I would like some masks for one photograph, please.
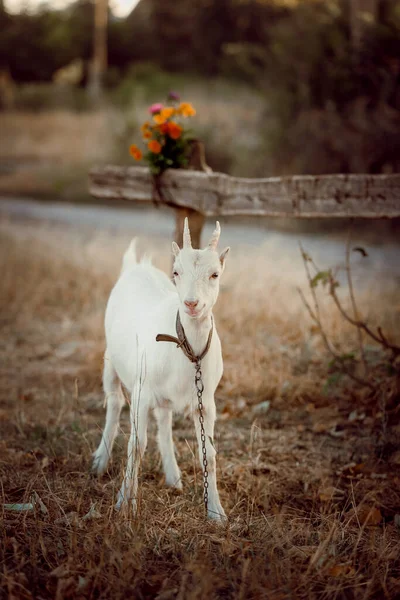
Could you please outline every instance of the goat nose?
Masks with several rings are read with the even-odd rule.
[[[187,307],[193,309],[198,305],[198,300],[194,301],[190,300],[187,300],[184,302]]]

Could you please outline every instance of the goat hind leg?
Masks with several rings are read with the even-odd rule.
[[[111,454],[113,445],[118,429],[121,411],[125,401],[121,385],[115,370],[106,354],[105,358],[103,374],[103,385],[107,406],[106,421],[100,444],[94,454],[92,472],[100,476],[106,471]]]
[[[131,501],[133,512],[136,510],[138,485],[138,474],[141,460],[143,457],[147,444],[148,403],[140,402],[140,389],[138,394],[133,393],[131,397],[131,408],[130,412],[131,422],[131,431],[128,446],[128,450],[127,465],[124,480],[118,495],[118,499],[115,508],[118,510],[128,508],[128,502]]]

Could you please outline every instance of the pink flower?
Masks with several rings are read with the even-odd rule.
[[[153,115],[160,112],[163,108],[163,104],[159,103],[155,103],[149,107],[149,112],[152,116]]]
[[[178,93],[174,91],[170,91],[168,94],[168,98],[169,100],[178,101],[180,100],[180,95]]]

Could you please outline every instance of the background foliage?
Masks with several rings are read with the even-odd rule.
[[[138,81],[151,82],[151,100],[156,100],[155,93],[164,93],[172,76],[204,80],[223,78],[248,86],[263,96],[264,109],[258,132],[263,142],[259,149],[267,159],[259,168],[261,173],[392,172],[398,170],[400,162],[400,3],[396,0],[364,0],[359,4],[375,11],[362,13],[364,19],[361,38],[355,44],[350,0],[198,0],[195,4],[190,0],[142,0],[126,19],[116,19],[110,13],[108,58],[109,66],[105,81],[112,102],[127,107],[132,100],[132,93]],[[38,12],[9,15],[0,1],[0,68],[5,69],[18,84],[50,82],[57,70],[80,58],[84,65],[79,84],[85,87],[91,53],[93,29],[93,3],[88,0],[78,0],[64,10],[52,10],[50,4],[42,6]],[[19,106],[25,107],[24,99],[35,108],[46,105],[47,93],[42,98],[25,92]],[[73,108],[87,109],[87,102],[81,98],[72,102]]]

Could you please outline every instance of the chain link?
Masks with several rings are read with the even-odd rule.
[[[208,469],[207,471],[208,464],[206,452],[206,438],[204,426],[203,404],[202,397],[204,386],[202,379],[201,362],[197,361],[195,365],[196,372],[195,373],[195,383],[197,394],[199,415],[200,433],[202,452],[203,474],[204,496],[204,503],[206,511],[208,507]]]

